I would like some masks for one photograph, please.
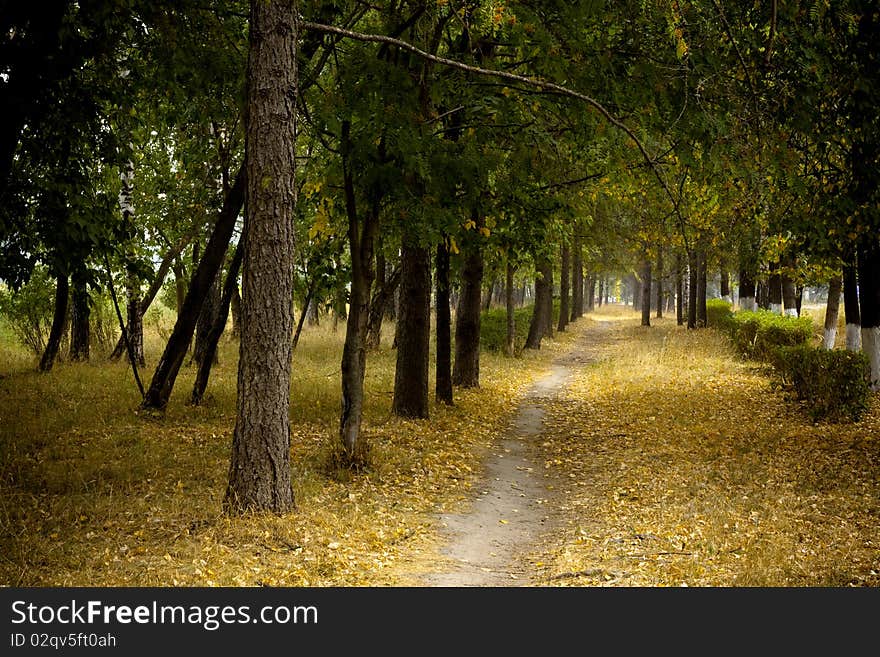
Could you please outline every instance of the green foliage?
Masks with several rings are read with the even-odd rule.
[[[812,420],[843,421],[858,421],[867,409],[870,392],[869,383],[869,361],[863,353],[843,350],[827,350],[803,345],[777,348],[773,353],[772,362],[779,377],[781,386],[792,391],[798,399],[807,402]]]
[[[35,355],[40,356],[44,350],[53,318],[55,283],[45,267],[37,267],[28,282],[17,291],[5,289],[0,290],[0,312],[17,339]]]
[[[728,324],[728,330],[735,346],[742,354],[757,360],[770,360],[778,347],[803,345],[813,337],[813,326],[812,319],[808,317],[792,317],[780,315],[765,310],[753,311],[741,311],[732,315]]]
[[[715,327],[723,329],[727,329],[733,317],[732,303],[720,299],[711,299],[706,302],[707,312],[707,325],[711,327]]]
[[[492,308],[481,313],[480,337],[481,350],[492,351],[502,352],[506,349],[507,339],[507,317],[506,308]],[[515,309],[514,313],[515,321],[515,354],[520,353],[527,338],[534,306],[531,304]],[[554,299],[553,306],[553,324],[554,330],[559,320],[559,299]]]

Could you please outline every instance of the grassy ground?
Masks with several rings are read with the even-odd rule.
[[[806,414],[774,391],[758,365],[743,362],[724,347],[723,338],[713,331],[685,332],[670,320],[655,321],[652,329],[642,329],[631,312],[606,315],[612,326],[599,364],[582,371],[548,418],[544,466],[561,488],[565,531],[543,557],[547,585],[679,586],[880,586],[880,400],[875,394],[869,414],[858,424],[811,424]]]
[[[186,406],[195,368],[183,368],[164,418],[139,416],[137,391],[128,366],[96,358],[92,364],[60,364],[46,376],[35,373],[32,359],[5,340],[0,353],[0,585],[158,585],[384,585],[398,583],[397,572],[423,551],[434,549],[436,512],[456,508],[468,495],[480,466],[481,457],[527,385],[569,338],[547,342],[541,351],[515,360],[487,353],[481,362],[482,389],[457,392],[455,407],[433,406],[430,421],[404,421],[390,415],[395,353],[385,341],[380,351],[369,355],[365,430],[372,446],[373,469],[359,476],[331,467],[340,402],[339,367],[344,331],[322,326],[305,331],[294,357],[292,395],[292,460],[297,512],[285,517],[256,517],[230,520],[219,513],[227,472],[234,415],[236,345],[225,341],[203,407]],[[149,325],[147,381],[162,347],[162,323]]]

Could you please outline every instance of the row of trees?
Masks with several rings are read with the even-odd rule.
[[[288,392],[295,333],[292,305],[330,304],[346,317],[339,438],[353,464],[369,458],[360,428],[367,358],[391,299],[397,294],[397,371],[393,407],[399,416],[426,417],[429,411],[428,357],[431,298],[436,305],[437,398],[451,404],[454,386],[478,386],[481,296],[488,280],[503,278],[512,320],[514,277],[528,271],[535,275],[535,310],[527,347],[584,312],[605,275],[638,272],[643,308],[649,308],[652,271],[672,271],[680,316],[687,288],[687,326],[704,324],[707,270],[738,270],[740,303],[747,308],[765,278],[769,305],[788,303],[799,284],[842,281],[848,321],[860,317],[862,346],[871,359],[874,384],[880,381],[880,250],[878,239],[877,11],[867,0],[738,3],[726,0],[589,2],[386,1],[184,0],[166,5],[142,0],[54,0],[11,7],[2,17],[2,103],[13,110],[0,135],[0,278],[16,290],[41,263],[57,281],[55,317],[40,368],[51,369],[72,299],[72,340],[87,340],[90,295],[125,288],[122,350],[135,368],[143,362],[142,317],[171,271],[177,282],[177,321],[144,393],[144,408],[164,409],[194,334],[199,371],[192,401],[201,399],[229,311],[240,307],[239,399],[226,509],[290,509]],[[553,279],[560,281],[560,323],[551,321]]]

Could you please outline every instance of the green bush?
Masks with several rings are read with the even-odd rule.
[[[791,347],[780,347],[775,350],[772,360],[782,387],[792,391],[798,399],[807,402],[812,419],[836,422],[849,420],[858,421],[867,408],[870,393],[869,382],[869,361],[863,353],[840,350],[828,350],[802,345]]]
[[[17,291],[0,289],[0,312],[18,340],[38,357],[44,350],[54,314],[55,281],[44,267],[39,267],[34,270],[29,281]]]
[[[802,345],[813,337],[813,323],[809,317],[793,317],[780,315],[766,310],[757,311],[741,311],[733,314],[726,325],[735,346],[743,355],[759,360],[771,360],[777,347]]]
[[[715,327],[723,329],[727,329],[733,316],[732,303],[720,299],[707,300],[706,306],[707,310],[707,325],[711,327]]]
[[[481,315],[480,341],[481,349],[488,351],[499,351],[503,352],[506,348],[507,330],[507,319],[506,308],[501,307],[483,311]],[[515,343],[515,353],[520,353],[527,338],[533,311],[533,305],[527,305],[514,310],[516,334]],[[553,328],[555,332],[559,316],[559,300],[554,298],[553,309]]]

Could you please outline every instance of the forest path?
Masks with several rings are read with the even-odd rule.
[[[483,478],[475,488],[478,495],[467,512],[440,516],[443,528],[442,537],[446,542],[441,549],[443,560],[435,564],[435,569],[421,574],[419,585],[448,587],[479,586],[527,586],[536,578],[535,567],[528,556],[552,530],[554,520],[552,498],[558,489],[546,477],[538,449],[548,429],[544,426],[545,404],[565,390],[566,382],[575,370],[596,362],[598,347],[609,326],[608,322],[590,321],[584,330],[572,325],[570,330],[583,330],[571,348],[552,363],[550,372],[534,383],[514,413],[510,428],[493,447],[484,464]]]

